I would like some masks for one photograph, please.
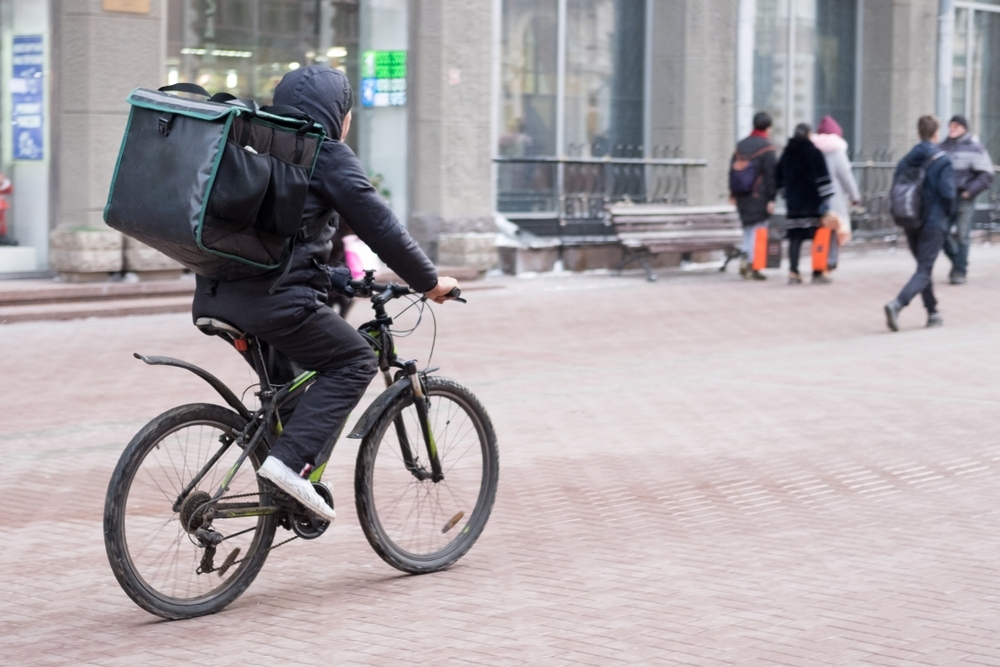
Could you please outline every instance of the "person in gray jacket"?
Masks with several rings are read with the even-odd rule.
[[[962,115],[954,115],[949,122],[948,138],[938,147],[949,154],[953,165],[955,184],[959,196],[950,221],[950,232],[946,235],[943,250],[952,262],[950,283],[957,285],[966,283],[971,230],[977,196],[991,186],[994,176],[992,159],[984,146],[969,132],[967,119]]]
[[[848,144],[843,138],[843,131],[835,119],[828,115],[822,118],[817,128],[817,132],[810,137],[814,144],[823,154],[833,187],[834,193],[828,201],[831,212],[835,213],[846,225],[850,226],[850,205],[860,203],[861,195],[852,171],[848,153]],[[836,233],[831,238],[828,265],[831,270],[837,267],[839,255],[839,244]]]

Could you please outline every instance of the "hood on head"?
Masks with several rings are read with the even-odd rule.
[[[842,150],[846,151],[848,147],[847,141],[835,134],[813,134],[811,139],[816,147],[825,154],[833,153]]]
[[[350,84],[346,75],[342,72],[324,65],[312,65],[307,67],[297,69],[285,75],[279,83],[274,92],[274,105],[285,105],[294,107],[311,117],[325,128],[329,139],[340,140],[344,117],[351,110],[352,96]]]

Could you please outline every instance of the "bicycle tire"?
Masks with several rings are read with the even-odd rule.
[[[126,514],[130,492],[144,463],[155,449],[159,453],[172,450],[159,447],[173,434],[177,434],[188,427],[207,426],[234,437],[246,426],[246,420],[233,411],[211,404],[189,404],[172,409],[156,417],[140,430],[125,449],[110,480],[105,504],[104,521],[105,545],[112,571],[124,591],[138,606],[155,615],[172,620],[190,618],[218,612],[238,598],[256,577],[264,563],[274,537],[277,521],[274,515],[259,516],[249,546],[229,578],[206,594],[188,598],[169,595],[147,581],[129,550]],[[158,512],[155,520],[159,521],[170,512],[180,517],[183,511],[174,513],[168,499],[154,502]],[[257,483],[257,488],[262,502],[268,498],[266,488]],[[236,456],[240,450],[232,444],[224,456]],[[179,542],[182,533],[178,527],[178,554],[182,546],[189,552],[190,548]],[[250,459],[254,471],[260,464],[253,454]],[[153,504],[145,499],[137,499],[143,508]],[[185,458],[184,473],[198,465],[190,466]],[[215,577],[211,571],[200,576]],[[212,449],[208,448],[207,453],[210,459]],[[150,473],[155,484],[158,480]],[[169,525],[170,517],[163,524]],[[160,489],[164,496],[170,495]]]
[[[426,553],[416,553],[403,547],[388,533],[379,515],[379,504],[375,496],[375,469],[378,456],[390,428],[408,407],[413,407],[413,391],[404,392],[389,405],[363,440],[358,455],[355,473],[355,501],[360,524],[367,540],[378,555],[388,564],[409,574],[422,574],[440,571],[451,566],[468,552],[478,539],[485,527],[495,501],[499,475],[498,450],[495,432],[486,411],[470,390],[450,380],[431,376],[424,380],[425,390],[433,405],[445,397],[460,407],[473,424],[482,457],[482,477],[475,504],[466,521],[459,526],[458,536],[439,549]],[[430,480],[409,480],[405,466],[400,463],[401,474],[409,483],[422,485],[428,497],[435,490]],[[447,442],[438,442],[442,467],[447,471],[451,462]],[[424,449],[423,437],[417,436],[411,440],[416,448]],[[448,472],[441,484],[449,483]],[[445,423],[445,431],[449,428],[450,420]],[[435,525],[432,510],[431,527]],[[445,512],[437,518],[446,517],[449,512]],[[448,528],[441,533],[445,534],[452,528]]]

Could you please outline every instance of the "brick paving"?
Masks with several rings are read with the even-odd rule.
[[[969,285],[939,288],[946,327],[924,331],[919,303],[904,312],[902,334],[886,333],[880,308],[906,280],[913,263],[903,253],[847,258],[834,286],[750,284],[710,272],[673,275],[651,285],[635,277],[496,279],[505,289],[476,292],[469,306],[440,307],[436,365],[475,390],[492,414],[501,446],[501,489],[492,519],[478,545],[451,571],[420,577],[403,576],[382,563],[366,544],[350,506],[355,441],[340,444],[332,470],[341,519],[321,540],[292,543],[275,551],[248,592],[221,615],[181,622],[163,622],[136,608],[118,587],[104,557],[100,518],[107,479],[124,444],[148,418],[179,403],[213,399],[212,391],[180,370],[147,367],[129,357],[133,351],[181,356],[244,386],[248,377],[240,359],[194,329],[183,314],[1,326],[0,486],[7,500],[0,529],[0,665],[230,665],[249,663],[375,665],[1000,665],[1000,350],[1000,247],[975,247]],[[431,327],[399,343],[403,353],[425,356]]]

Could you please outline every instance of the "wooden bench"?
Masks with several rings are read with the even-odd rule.
[[[639,205],[620,204],[610,208],[611,223],[623,249],[622,258],[615,270],[618,275],[627,265],[637,262],[645,269],[648,280],[655,281],[657,277],[650,264],[651,259],[664,252],[694,252],[720,250],[726,251],[726,260],[721,270],[725,271],[730,260],[739,256],[742,239],[742,228],[735,207],[726,205],[716,206]]]

